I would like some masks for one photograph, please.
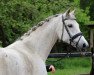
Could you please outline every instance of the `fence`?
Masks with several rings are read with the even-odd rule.
[[[72,57],[88,57],[92,55],[91,52],[82,52],[84,53],[78,52],[74,52],[76,53],[52,53],[47,57],[50,58],[59,58]]]

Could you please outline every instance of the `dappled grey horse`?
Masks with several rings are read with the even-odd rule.
[[[46,67],[45,66],[45,62],[52,48],[56,42],[58,40],[62,40],[62,41],[72,45],[73,46],[74,46],[81,49],[84,48],[88,47],[88,44],[79,28],[79,24],[76,21],[75,14],[74,16],[74,11],[70,12],[70,10],[68,10],[63,14],[58,14],[50,17],[45,20],[40,22],[37,26],[35,26],[32,28],[26,33],[18,40],[16,41],[12,44],[4,48],[1,48],[0,51],[0,75],[47,75]]]

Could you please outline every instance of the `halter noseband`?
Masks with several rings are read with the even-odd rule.
[[[64,18],[62,14],[62,22],[64,26],[63,28],[62,27],[62,32],[63,32],[61,36],[61,40],[63,38],[64,28],[65,27],[66,30],[70,38],[70,46],[72,42],[73,44],[74,42],[73,43],[74,39],[76,39],[78,36],[79,38],[77,42],[75,46],[77,47],[78,44],[82,36],[82,32],[78,33],[73,36],[71,36],[71,33],[70,33],[68,28],[67,27],[65,23],[66,22],[64,21],[69,19],[66,18],[65,20]],[[74,18],[73,20],[75,20]],[[79,37],[79,36],[80,36],[81,37]]]

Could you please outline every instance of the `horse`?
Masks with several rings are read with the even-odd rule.
[[[46,66],[45,67],[45,62],[52,48],[58,39],[59,40],[60,40],[67,43],[72,45],[73,46],[77,47],[81,49],[83,48],[87,48],[88,47],[88,43],[82,34],[82,32],[80,30],[79,25],[76,21],[76,18],[74,14],[75,10],[72,11],[68,10],[64,13],[58,14],[51,16],[47,18],[43,21],[39,22],[36,26],[33,27],[21,37],[13,43],[4,48],[0,48],[0,75],[47,75]]]

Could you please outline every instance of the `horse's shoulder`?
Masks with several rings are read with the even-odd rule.
[[[0,53],[0,57],[1,59],[0,60],[5,60],[3,61],[6,62],[7,63],[16,65],[16,64],[20,66],[20,65],[24,65],[23,66],[27,63],[31,63],[30,62],[27,56],[22,53],[18,51],[17,50],[4,48],[3,50],[2,48],[2,53]],[[1,63],[2,61],[0,61]],[[12,63],[10,63],[10,62],[11,62]]]
[[[16,75],[16,72],[18,75],[22,75],[25,74],[26,75],[26,72],[28,75],[31,75],[29,73],[31,73],[31,68],[32,68],[32,65],[28,59],[27,56],[24,56],[24,54],[14,49],[3,48],[2,49],[0,48],[0,70],[1,68],[4,69],[4,73],[6,73],[7,72],[7,69],[9,71],[7,75],[10,75],[10,73],[9,72],[11,72],[11,75],[12,75],[13,72]],[[21,72],[23,70],[23,73]],[[1,75],[1,72],[0,75]],[[30,71],[28,72],[28,71]],[[18,70],[19,70],[19,71]],[[6,75],[6,74],[5,74]]]
[[[13,49],[10,49],[6,48],[2,50],[4,50],[4,56],[7,56],[5,58],[13,61],[14,60],[19,62],[23,61],[21,62],[29,62],[29,63],[33,61],[33,59],[34,59],[32,54],[26,53],[26,52]]]

